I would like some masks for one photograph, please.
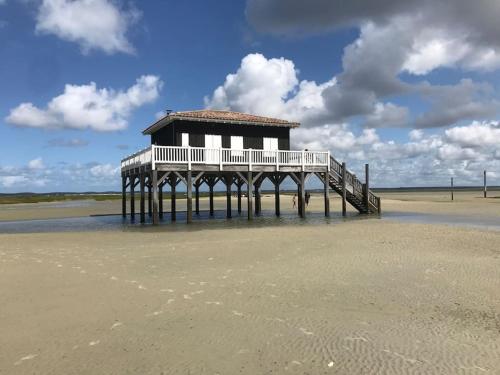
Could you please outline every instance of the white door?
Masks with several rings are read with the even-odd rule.
[[[205,143],[206,163],[211,164],[219,164],[219,150],[222,145],[222,139],[221,135],[215,135],[205,134]]]
[[[235,163],[243,162],[243,147],[243,137],[241,136],[231,136],[231,149],[235,151],[231,151],[231,161]]]
[[[278,149],[278,138],[274,138],[264,137],[263,140],[263,147],[264,151],[277,151]],[[274,152],[264,152],[264,157],[273,157],[277,154]]]
[[[187,133],[182,133],[181,136],[181,143],[182,147],[188,147],[189,145],[189,134]]]

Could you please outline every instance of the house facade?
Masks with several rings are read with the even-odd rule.
[[[290,129],[298,127],[299,123],[265,117],[227,111],[201,110],[200,111],[178,112],[170,113],[143,131],[143,134],[151,136],[151,145],[168,146],[216,148],[220,148],[240,150],[245,149],[253,149],[274,151],[279,150],[290,150]]]

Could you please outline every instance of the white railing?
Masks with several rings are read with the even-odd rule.
[[[222,169],[224,165],[247,165],[251,168],[254,165],[273,165],[278,169],[283,166],[299,166],[303,168],[307,167],[316,166],[330,167],[330,153],[322,151],[297,151],[242,149],[191,147],[159,146],[153,145],[133,154],[122,160],[121,165],[122,169],[128,169],[151,163],[153,170],[157,164],[187,164],[190,170],[192,164],[219,165]]]
[[[142,165],[148,164],[152,162],[152,147],[150,146],[133,154],[127,157],[121,161],[121,169],[127,169],[141,166]]]

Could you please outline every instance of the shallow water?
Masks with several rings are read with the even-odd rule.
[[[124,219],[119,215],[102,215],[68,218],[9,221],[0,222],[0,233],[31,233],[105,231],[133,231],[137,230],[144,231],[193,231],[211,229],[220,229],[279,226],[286,225],[336,225],[346,221],[359,220],[383,220],[412,223],[441,224],[487,230],[500,230],[500,217],[459,216],[455,215],[402,212],[384,212],[382,216],[371,216],[352,214],[344,218],[338,213],[332,213],[328,219],[322,213],[309,213],[307,217],[303,219],[292,213],[286,213],[277,218],[272,211],[263,211],[261,216],[256,217],[251,221],[247,220],[246,211],[241,214],[234,213],[231,219],[226,219],[224,210],[215,211],[215,216],[210,217],[208,212],[202,212],[198,215],[193,214],[193,224],[186,225],[186,212],[177,212],[177,220],[172,222],[169,214],[165,213],[164,217],[159,226],[153,226],[150,217],[146,214],[146,221],[143,225],[139,221],[139,214],[135,215],[135,221],[131,221],[129,215]]]

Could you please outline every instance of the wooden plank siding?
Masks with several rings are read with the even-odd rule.
[[[281,150],[290,150],[290,130],[288,127],[266,126],[258,126],[235,124],[213,123],[207,123],[184,121],[174,121],[173,123],[159,130],[151,135],[151,143],[160,146],[182,146],[182,133],[189,133],[189,145],[193,147],[205,147],[205,134],[221,135],[222,139],[222,148],[231,148],[231,136],[243,136],[243,148],[263,149],[263,137],[270,137],[278,139],[278,148]]]

